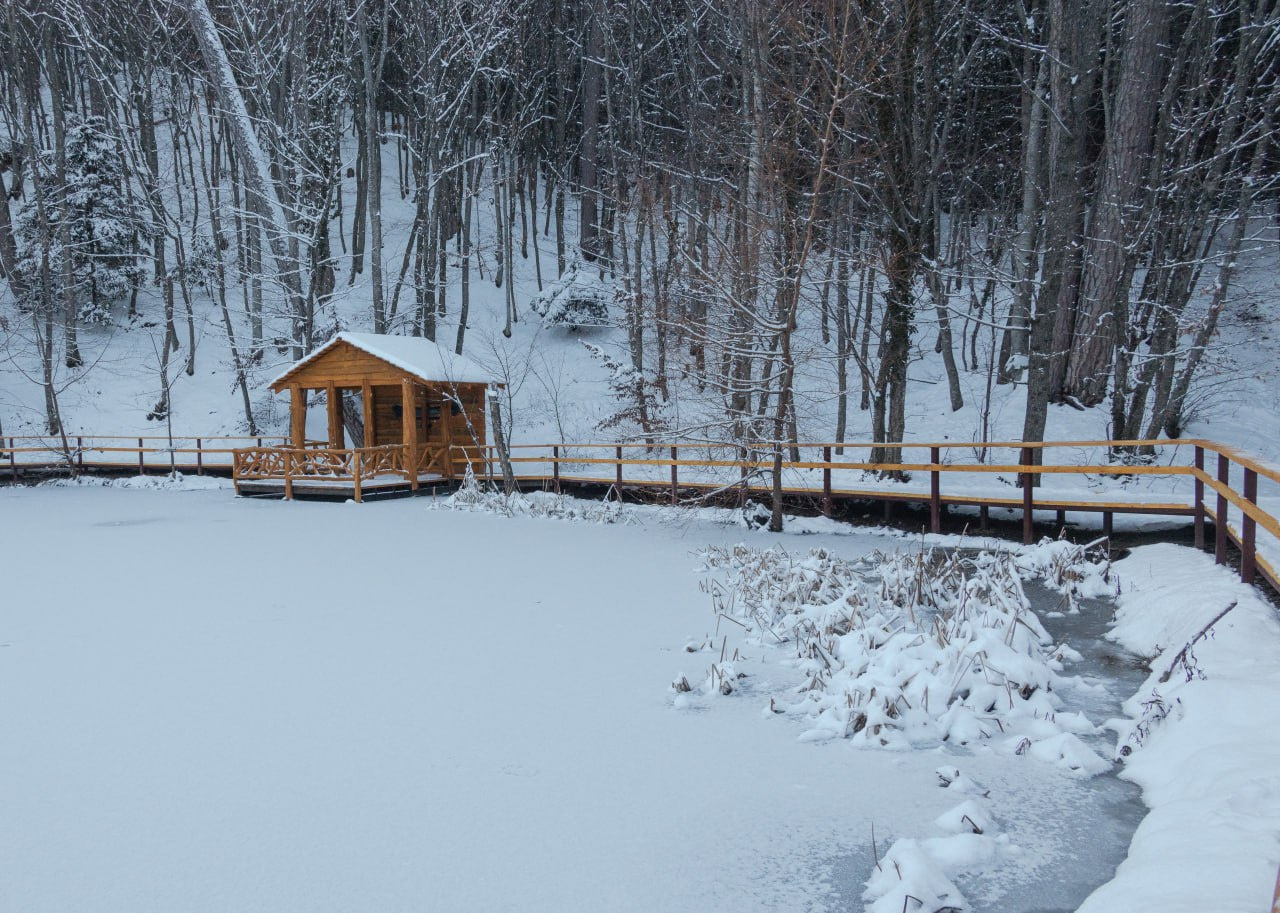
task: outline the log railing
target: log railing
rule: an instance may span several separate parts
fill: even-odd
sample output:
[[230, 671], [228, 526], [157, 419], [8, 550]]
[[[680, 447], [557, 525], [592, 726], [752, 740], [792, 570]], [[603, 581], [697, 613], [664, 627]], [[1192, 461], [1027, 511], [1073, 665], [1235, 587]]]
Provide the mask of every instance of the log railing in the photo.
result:
[[384, 480], [389, 476], [402, 479], [415, 488], [419, 477], [407, 468], [407, 446], [398, 444], [349, 449], [341, 449], [309, 445], [303, 448], [283, 447], [249, 447], [234, 451], [232, 478], [236, 483], [252, 481], [282, 481], [286, 498], [292, 498], [295, 483], [304, 482], [315, 484], [335, 483], [352, 484], [356, 501], [362, 500], [363, 491], [370, 484]]

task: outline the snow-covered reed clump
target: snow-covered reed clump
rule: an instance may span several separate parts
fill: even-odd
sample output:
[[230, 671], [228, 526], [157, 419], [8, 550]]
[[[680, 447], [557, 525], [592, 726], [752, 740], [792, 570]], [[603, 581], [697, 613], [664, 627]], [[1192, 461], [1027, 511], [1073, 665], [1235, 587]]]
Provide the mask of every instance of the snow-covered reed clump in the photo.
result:
[[636, 522], [632, 512], [617, 501], [592, 501], [544, 492], [522, 493], [518, 491], [508, 494], [494, 487], [480, 484], [469, 468], [459, 489], [447, 498], [434, 502], [432, 506], [441, 509], [494, 514], [509, 517], [522, 516], [571, 520], [605, 524], [630, 524]]
[[[798, 684], [769, 698], [771, 712], [803, 723], [802, 741], [847, 739], [869, 747], [897, 749], [943, 744], [964, 745], [984, 741], [1011, 753], [1039, 758], [1086, 776], [1110, 766], [1077, 737], [1098, 730], [1080, 714], [1061, 712], [1064, 664], [1079, 657], [1066, 645], [1055, 645], [1027, 603], [1015, 558], [1009, 553], [966, 554], [928, 550], [875, 555], [852, 563], [820, 548], [798, 558], [779, 548], [761, 549], [740, 545], [730, 548], [707, 548], [698, 554], [712, 578], [705, 584], [717, 616], [731, 619], [746, 633], [742, 649], [785, 649], [788, 663], [800, 672]], [[721, 658], [700, 690], [677, 681], [677, 706], [685, 706], [711, 694], [732, 694], [738, 673], [725, 667], [727, 645], [720, 644]]]
[[1104, 537], [1089, 543], [1079, 545], [1064, 538], [1055, 540], [1046, 538], [1034, 546], [1020, 548], [1014, 555], [1014, 562], [1023, 578], [1037, 579], [1051, 588], [1063, 594], [1069, 611], [1078, 611], [1078, 599], [1110, 597], [1118, 595], [1118, 579], [1113, 572], [1110, 558], [1104, 547], [1108, 540]]

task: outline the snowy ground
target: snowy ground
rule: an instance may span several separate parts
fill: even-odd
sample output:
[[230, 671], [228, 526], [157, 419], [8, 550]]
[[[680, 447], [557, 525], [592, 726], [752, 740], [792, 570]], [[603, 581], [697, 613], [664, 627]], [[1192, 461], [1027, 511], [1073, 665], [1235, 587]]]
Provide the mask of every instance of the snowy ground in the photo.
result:
[[[707, 656], [684, 651], [714, 625], [691, 552], [757, 535], [690, 516], [641, 511], [642, 523], [608, 525], [432, 510], [421, 500], [355, 505], [237, 501], [226, 489], [163, 491], [150, 482], [131, 487], [74, 486], [0, 489], [0, 512], [8, 529], [0, 644], [0, 910], [22, 912], [513, 910], [861, 910], [874, 826], [880, 856], [900, 837], [929, 838], [961, 797], [938, 786], [937, 767], [953, 765], [991, 790], [987, 810], [1016, 849], [985, 874], [960, 883], [976, 910], [1072, 910], [1122, 856], [1127, 830], [1111, 813], [1125, 798], [1047, 763], [988, 749], [859, 750], [849, 741], [803, 742], [795, 722], [762, 712], [769, 690], [786, 686], [776, 663], [747, 663], [755, 693], [702, 709], [676, 710], [668, 682], [707, 675]], [[1242, 894], [1277, 860], [1277, 776], [1264, 741], [1238, 756], [1248, 791], [1212, 807], [1225, 842], [1201, 866], [1158, 849], [1121, 870], [1116, 903], [1094, 900], [1090, 910], [1130, 910], [1169, 858], [1192, 878], [1236, 876], [1220, 866], [1229, 852], [1245, 872]], [[1280, 644], [1277, 626], [1256, 604], [1239, 615], [1244, 641], [1220, 634], [1198, 650], [1212, 680], [1214, 651], [1231, 644], [1233, 662]], [[849, 559], [894, 542], [815, 521], [816, 534], [785, 537], [791, 550], [820, 546]], [[1132, 620], [1152, 613], [1135, 603], [1126, 635], [1137, 650], [1170, 643], [1202, 624], [1192, 606], [1156, 634]], [[1259, 718], [1248, 710], [1280, 696], [1273, 674], [1259, 681], [1234, 723]], [[1187, 784], [1163, 784], [1164, 815], [1186, 797]], [[1252, 809], [1251, 849], [1241, 854], [1239, 817]], [[1174, 819], [1182, 851], [1197, 843], [1188, 820]], [[1193, 574], [1212, 588], [1232, 585], [1197, 566]], [[1149, 762], [1144, 789], [1168, 768]]]

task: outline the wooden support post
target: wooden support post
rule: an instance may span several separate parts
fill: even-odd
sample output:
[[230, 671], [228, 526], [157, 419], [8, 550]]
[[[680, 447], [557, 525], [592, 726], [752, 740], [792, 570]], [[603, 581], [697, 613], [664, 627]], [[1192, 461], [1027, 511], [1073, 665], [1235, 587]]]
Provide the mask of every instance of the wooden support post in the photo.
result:
[[553, 474], [553, 489], [556, 494], [561, 494], [560, 473], [560, 449], [559, 445], [553, 445], [553, 451], [552, 458], [553, 466], [552, 470]]
[[[1243, 583], [1252, 584], [1256, 576], [1256, 520], [1247, 513], [1243, 513], [1241, 527], [1241, 579]], [[1246, 467], [1244, 471], [1244, 498], [1251, 504], [1257, 504], [1257, 474], [1255, 470]]]
[[883, 502], [883, 520], [887, 523], [892, 521], [894, 509], [894, 500], [886, 498]]
[[1056, 524], [1060, 530], [1066, 527], [1066, 512], [1063, 508], [1056, 511]]
[[442, 395], [441, 406], [441, 413], [443, 425], [443, 445], [445, 452], [443, 469], [446, 479], [451, 480], [455, 478], [453, 457], [452, 430], [453, 401]]
[[[1204, 482], [1198, 475], [1194, 482], [1194, 544], [1197, 549], [1203, 549], [1205, 544]], [[1202, 472], [1204, 468], [1204, 448], [1198, 445], [1194, 449], [1194, 465], [1196, 470]]]
[[328, 444], [331, 449], [343, 449], [344, 438], [341, 408], [341, 395], [333, 382], [329, 382], [326, 386], [326, 407], [328, 431]]
[[16, 439], [11, 436], [9, 440], [9, 459], [11, 474], [12, 479], [18, 479], [18, 472], [16, 460]]
[[[415, 391], [413, 381], [403, 377], [401, 394], [402, 440], [406, 464], [405, 468], [411, 491], [415, 492], [419, 489], [417, 426], [415, 419]], [[444, 419], [447, 425], [449, 419], [446, 415]], [[451, 461], [451, 454], [446, 458]]]
[[[828, 465], [823, 468], [823, 516], [830, 518], [832, 515], [832, 484], [831, 467]], [[823, 459], [824, 463], [830, 464], [832, 457], [832, 449], [829, 445], [823, 448]]]
[[747, 456], [747, 449], [744, 445], [739, 448], [740, 462], [740, 480], [738, 500], [738, 505], [740, 509], [745, 508], [748, 498], [748, 479]]
[[979, 508], [980, 531], [987, 531], [989, 523], [989, 505], [981, 504]]
[[363, 447], [371, 447], [375, 445], [374, 416], [374, 399], [372, 387], [369, 381], [365, 380], [362, 384], [363, 430]]
[[362, 466], [361, 453], [357, 451], [353, 453], [353, 498], [356, 503], [362, 503]]
[[[940, 472], [936, 468], [930, 472], [930, 519], [931, 533], [940, 533], [941, 529]], [[940, 464], [940, 447], [930, 447], [930, 460], [936, 466]]]
[[1021, 464], [1029, 469], [1020, 475], [1023, 489], [1023, 543], [1030, 545], [1034, 539], [1034, 529], [1033, 525], [1034, 503], [1033, 476], [1029, 470], [1033, 463], [1033, 448], [1023, 447], [1021, 451]]
[[197, 475], [203, 475], [203, 459], [202, 438], [196, 438], [196, 449]]
[[77, 454], [76, 459], [78, 468], [83, 472], [84, 466], [84, 460], [83, 439], [81, 436], [77, 436], [76, 441], [76, 448]]
[[622, 466], [623, 448], [620, 446], [616, 446], [616, 458], [615, 489], [618, 501], [622, 502], [623, 467]]
[[142, 437], [138, 437], [138, 467], [139, 475], [145, 475], [144, 449], [144, 441]]
[[[1219, 493], [1216, 500], [1215, 523], [1215, 559], [1217, 564], [1225, 564], [1227, 557], [1227, 545], [1228, 501], [1224, 494]], [[1217, 463], [1217, 480], [1225, 486], [1229, 484], [1229, 475], [1230, 467], [1229, 458], [1224, 454], [1219, 453]]]
[[285, 500], [293, 500], [293, 469], [294, 451], [287, 449], [283, 451], [283, 458], [285, 482]]
[[671, 464], [671, 480], [670, 497], [672, 506], [678, 504], [678, 469], [677, 465], [678, 453], [678, 449], [675, 445], [670, 448]]
[[305, 393], [299, 384], [291, 384], [290, 389], [290, 430], [291, 446], [300, 449], [305, 447], [305, 430], [306, 416]]
[[1103, 516], [1103, 532], [1105, 537], [1109, 540], [1113, 537], [1113, 512], [1109, 511], [1104, 511]]

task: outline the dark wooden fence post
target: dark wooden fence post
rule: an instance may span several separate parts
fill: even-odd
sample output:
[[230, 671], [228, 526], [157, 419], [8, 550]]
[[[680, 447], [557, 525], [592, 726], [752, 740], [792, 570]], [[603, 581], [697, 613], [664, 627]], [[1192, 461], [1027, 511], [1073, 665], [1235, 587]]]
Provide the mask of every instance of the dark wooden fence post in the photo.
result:
[[738, 503], [740, 508], [745, 508], [748, 498], [748, 488], [747, 449], [744, 445], [739, 448], [741, 465]]
[[138, 437], [138, 465], [139, 475], [144, 475], [145, 473], [144, 453], [143, 448], [144, 444], [143, 437]]
[[832, 457], [832, 448], [826, 445], [823, 449], [823, 461], [827, 464], [823, 469], [823, 516], [830, 518], [832, 515], [832, 478], [830, 465]]
[[[936, 534], [940, 532], [941, 526], [940, 522], [941, 514], [940, 487], [940, 471], [935, 468], [930, 473], [930, 515], [931, 531]], [[930, 461], [937, 467], [940, 463], [940, 447], [930, 447]]]
[[623, 450], [622, 446], [617, 446], [615, 451], [616, 459], [616, 470], [615, 474], [616, 494], [618, 501], [622, 502], [623, 470], [622, 460], [623, 456]]
[[557, 445], [553, 445], [553, 487], [555, 494], [561, 494], [560, 471], [560, 447]]
[[678, 504], [678, 469], [677, 465], [678, 453], [678, 449], [675, 445], [670, 448], [671, 463], [670, 472], [671, 483], [670, 496], [672, 505]]
[[[1194, 544], [1197, 549], [1203, 549], [1205, 544], [1204, 528], [1205, 522], [1204, 499], [1204, 483], [1198, 474], [1194, 482]], [[1199, 472], [1203, 472], [1204, 466], [1204, 448], [1198, 445], [1194, 449], [1194, 467]]]
[[1029, 471], [1033, 463], [1033, 448], [1023, 447], [1021, 451], [1021, 464], [1029, 470], [1021, 473], [1021, 482], [1023, 489], [1023, 544], [1032, 544], [1034, 537], [1033, 521], [1034, 503], [1034, 491], [1033, 474]]
[[9, 460], [11, 472], [11, 476], [14, 480], [18, 478], [18, 472], [16, 460], [16, 439], [12, 435], [9, 439]]
[[[1225, 564], [1227, 557], [1227, 520], [1228, 502], [1226, 496], [1220, 492], [1217, 496], [1215, 518], [1215, 559], [1217, 564]], [[1230, 462], [1226, 455], [1219, 453], [1217, 464], [1217, 481], [1224, 486], [1229, 485]]]
[[[1245, 511], [1242, 518], [1241, 539], [1241, 581], [1247, 584], [1253, 583], [1256, 575], [1256, 520]], [[1252, 505], [1257, 503], [1257, 474], [1255, 470], [1246, 467], [1244, 471], [1244, 497]]]
[[196, 438], [196, 449], [197, 475], [203, 475], [203, 461], [202, 438]]
[[83, 437], [78, 435], [76, 439], [77, 455], [77, 465], [82, 472], [84, 468], [84, 458]]

